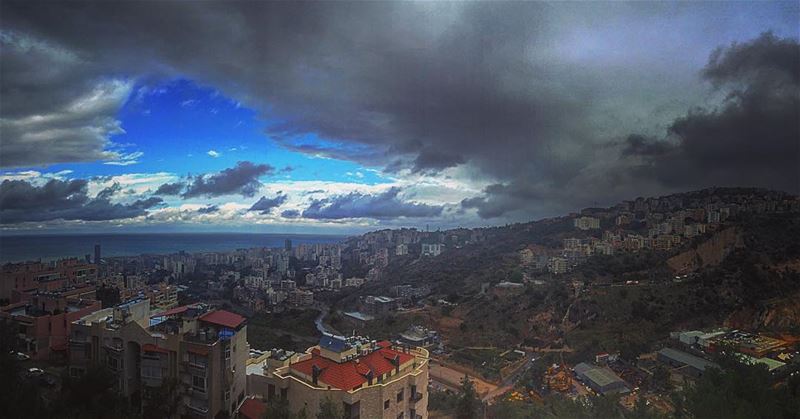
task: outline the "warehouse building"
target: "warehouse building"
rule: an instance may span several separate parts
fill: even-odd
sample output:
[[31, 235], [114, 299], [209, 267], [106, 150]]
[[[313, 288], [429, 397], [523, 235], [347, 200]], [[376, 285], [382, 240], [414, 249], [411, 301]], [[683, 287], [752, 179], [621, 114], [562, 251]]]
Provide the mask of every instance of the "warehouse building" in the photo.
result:
[[701, 377], [704, 373], [706, 369], [711, 367], [718, 368], [718, 365], [699, 357], [677, 350], [670, 348], [664, 348], [658, 351], [657, 356], [658, 361], [678, 369], [685, 374], [697, 378]]
[[587, 385], [599, 394], [624, 393], [630, 391], [625, 381], [623, 380], [609, 368], [593, 365], [586, 363], [579, 363], [574, 369], [575, 374], [583, 383]]

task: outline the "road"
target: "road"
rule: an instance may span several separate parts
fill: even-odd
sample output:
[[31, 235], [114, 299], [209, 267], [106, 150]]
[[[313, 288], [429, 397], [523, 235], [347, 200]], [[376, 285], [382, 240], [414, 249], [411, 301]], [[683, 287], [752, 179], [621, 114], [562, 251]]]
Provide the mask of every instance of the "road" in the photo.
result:
[[490, 402], [495, 398], [511, 390], [516, 386], [517, 382], [533, 365], [536, 361], [535, 355], [526, 352], [525, 358], [528, 360], [521, 365], [512, 373], [507, 377], [493, 390], [487, 393], [482, 399], [485, 402]]

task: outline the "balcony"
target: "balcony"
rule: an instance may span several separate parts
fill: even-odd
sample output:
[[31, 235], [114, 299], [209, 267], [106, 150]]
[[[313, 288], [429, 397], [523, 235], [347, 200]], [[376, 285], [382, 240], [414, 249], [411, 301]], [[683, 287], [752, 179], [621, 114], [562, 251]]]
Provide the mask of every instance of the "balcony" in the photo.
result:
[[191, 413], [205, 417], [208, 413], [208, 409], [207, 405], [204, 405], [197, 403], [193, 400], [189, 402], [185, 403], [185, 405]]
[[410, 403], [414, 403], [418, 402], [423, 399], [423, 394], [418, 392], [414, 392], [409, 398], [409, 401]]
[[188, 361], [184, 361], [183, 363], [185, 367], [185, 371], [191, 374], [196, 375], [206, 376], [207, 372], [207, 365], [200, 363], [195, 363]]
[[[187, 393], [193, 400], [191, 401], [200, 401], [207, 402], [209, 398], [207, 391], [191, 386], [187, 391]], [[195, 404], [200, 404], [199, 402]]]

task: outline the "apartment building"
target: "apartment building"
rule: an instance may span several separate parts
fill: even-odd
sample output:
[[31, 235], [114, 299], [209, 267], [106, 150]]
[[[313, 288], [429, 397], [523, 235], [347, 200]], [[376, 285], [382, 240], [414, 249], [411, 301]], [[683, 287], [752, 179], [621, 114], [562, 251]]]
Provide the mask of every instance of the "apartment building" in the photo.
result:
[[7, 300], [12, 303], [20, 301], [22, 293], [38, 290], [51, 291], [95, 281], [97, 277], [97, 265], [85, 263], [79, 259], [72, 258], [49, 263], [39, 262], [8, 263], [3, 265], [0, 274], [0, 300]]
[[178, 306], [178, 288], [163, 282], [152, 286], [144, 290], [144, 294], [150, 299], [151, 309], [152, 310], [159, 312], [168, 310]]
[[266, 360], [248, 367], [248, 393], [269, 402], [279, 398], [287, 399], [292, 413], [304, 410], [312, 416], [318, 412], [320, 403], [327, 398], [341, 405], [346, 418], [350, 419], [383, 418], [423, 419], [428, 417], [428, 351], [423, 348], [394, 345], [387, 341], [377, 342], [358, 337], [344, 337], [325, 334], [318, 344], [302, 355], [289, 357], [284, 356], [282, 362]]
[[574, 219], [573, 221], [574, 227], [578, 229], [583, 230], [600, 229], [600, 219], [593, 217], [583, 216]]
[[35, 360], [44, 360], [63, 361], [67, 356], [67, 350], [71, 324], [75, 320], [101, 309], [101, 302], [95, 299], [95, 286], [84, 285], [68, 287], [57, 291], [37, 291], [23, 294], [24, 300], [19, 302], [0, 307], [0, 319], [8, 319], [16, 325], [18, 332], [16, 338], [17, 348]]
[[93, 366], [104, 366], [117, 376], [115, 387], [118, 392], [146, 404], [153, 392], [159, 391], [162, 385], [170, 381], [178, 384], [176, 406], [181, 417], [213, 418], [219, 414], [232, 416], [239, 404], [244, 400], [246, 384], [246, 364], [249, 348], [246, 338], [246, 323], [244, 317], [222, 310], [213, 310], [203, 304], [179, 307], [154, 315], [150, 315], [150, 299], [142, 298], [93, 313], [74, 322], [70, 342], [70, 374], [77, 377]]

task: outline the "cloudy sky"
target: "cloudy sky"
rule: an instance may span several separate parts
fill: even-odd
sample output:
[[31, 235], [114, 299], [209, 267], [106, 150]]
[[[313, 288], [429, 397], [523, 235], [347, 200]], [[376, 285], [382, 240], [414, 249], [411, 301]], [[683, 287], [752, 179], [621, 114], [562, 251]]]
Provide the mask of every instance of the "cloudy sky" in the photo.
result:
[[798, 2], [589, 3], [479, 2], [460, 3], [322, 2], [317, 3], [211, 2], [40, 2], [3, 0], [0, 10], [0, 231], [242, 231], [344, 233], [399, 226], [479, 226], [531, 220], [627, 199], [712, 186], [759, 186], [800, 193], [800, 59]]

